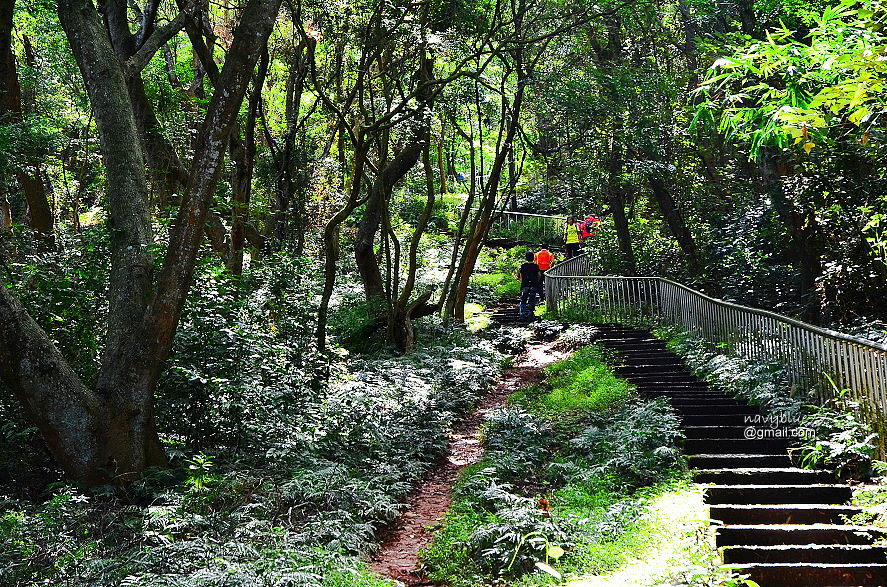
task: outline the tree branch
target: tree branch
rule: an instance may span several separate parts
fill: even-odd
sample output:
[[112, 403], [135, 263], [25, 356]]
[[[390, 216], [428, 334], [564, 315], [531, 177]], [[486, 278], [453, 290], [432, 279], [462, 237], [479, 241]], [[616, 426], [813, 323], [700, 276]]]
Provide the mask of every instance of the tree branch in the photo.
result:
[[147, 39], [142, 43], [140, 47], [124, 64], [124, 74], [128, 78], [138, 74], [146, 67], [155, 53], [185, 27], [188, 20], [193, 18], [193, 14], [200, 5], [205, 4], [206, 0], [194, 0], [171, 21], [162, 27], [155, 29]]

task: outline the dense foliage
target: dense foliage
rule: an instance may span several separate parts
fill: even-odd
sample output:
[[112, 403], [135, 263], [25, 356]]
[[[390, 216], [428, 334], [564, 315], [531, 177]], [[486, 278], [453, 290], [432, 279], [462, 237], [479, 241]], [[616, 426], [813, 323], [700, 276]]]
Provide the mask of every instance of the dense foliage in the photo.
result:
[[21, 480], [34, 464], [13, 455], [25, 443], [35, 446], [34, 433], [9, 405], [2, 406], [3, 436], [0, 440], [4, 477], [0, 539], [6, 547], [0, 555], [0, 583], [21, 585], [46, 581], [96, 585], [199, 585], [232, 584], [377, 585], [356, 557], [374, 549], [377, 530], [403, 511], [403, 497], [443, 451], [451, 421], [465, 413], [495, 377], [502, 357], [489, 345], [441, 325], [410, 356], [370, 355], [353, 357], [347, 364], [338, 355], [319, 356], [306, 346], [317, 278], [304, 273], [306, 259], [281, 254], [234, 278], [209, 264], [201, 268], [201, 278], [183, 319], [170, 363], [158, 390], [159, 421], [174, 468], [154, 471], [121, 495], [108, 485], [93, 490], [57, 483], [41, 490], [37, 501], [5, 492], [13, 479]]
[[[884, 150], [885, 6], [881, 0], [579, 0], [324, 2], [293, 0], [176, 1], [0, 0], [0, 583], [376, 585], [357, 558], [372, 550], [378, 528], [401, 512], [401, 499], [442, 451], [450, 422], [468, 409], [496, 373], [503, 355], [523, 349], [529, 330], [502, 326], [469, 336], [489, 323], [485, 309], [519, 293], [515, 272], [527, 250], [563, 244], [561, 220], [500, 221], [499, 210], [601, 216], [603, 223], [587, 247], [605, 274], [665, 275], [721, 297], [884, 340], [887, 315], [887, 188]], [[638, 501], [618, 494], [658, 481], [673, 464], [674, 418], [663, 405], [641, 402], [608, 371], [601, 351], [589, 349], [549, 371], [548, 383], [522, 391], [488, 423], [488, 461], [470, 475], [447, 531], [467, 548], [465, 572], [520, 574], [516, 553], [539, 568], [595, 550], [612, 567], [623, 544], [597, 541], [604, 527], [622, 530], [637, 518]], [[805, 398], [787, 397], [778, 365], [741, 365], [684, 340], [689, 356], [767, 408], [797, 415]], [[807, 461], [864, 470], [870, 438], [841, 404], [813, 412], [808, 423], [822, 432], [807, 448]], [[586, 513], [587, 520], [558, 519], [538, 507], [534, 490]], [[543, 321], [533, 334], [551, 339], [561, 327]]]
[[522, 584], [546, 584], [551, 575], [560, 576], [562, 572], [602, 572], [613, 568], [644, 548], [644, 539], [638, 529], [648, 496], [643, 490], [674, 476], [681, 468], [677, 442], [682, 438], [677, 417], [665, 400], [648, 401], [634, 397], [626, 382], [616, 377], [606, 362], [609, 353], [597, 345], [582, 347], [570, 358], [546, 367], [546, 381], [521, 389], [509, 398], [507, 407], [490, 415], [485, 430], [486, 453], [482, 462], [466, 471], [456, 491], [456, 501], [424, 559], [432, 577], [456, 585], [486, 584], [498, 577], [524, 577]]

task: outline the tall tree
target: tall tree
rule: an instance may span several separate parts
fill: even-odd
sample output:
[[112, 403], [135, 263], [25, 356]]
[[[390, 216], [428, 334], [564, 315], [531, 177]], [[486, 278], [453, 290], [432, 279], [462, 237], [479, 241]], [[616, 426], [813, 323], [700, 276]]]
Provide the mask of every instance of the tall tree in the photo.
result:
[[[107, 190], [112, 247], [107, 340], [97, 384], [90, 389], [80, 380], [50, 340], [4, 286], [0, 286], [0, 379], [14, 392], [42, 434], [57, 461], [70, 477], [89, 483], [132, 481], [148, 466], [164, 464], [164, 456], [154, 427], [153, 392], [173, 337], [190, 285], [209, 207], [223, 167], [224, 156], [246, 89], [276, 19], [281, 0], [250, 0], [243, 9], [198, 137], [183, 201], [170, 232], [169, 243], [159, 276], [154, 282], [149, 247], [152, 243], [146, 168], [134, 108], [127, 85], [125, 65], [118, 56], [99, 12], [91, 0], [64, 0], [58, 3], [58, 13], [87, 88], [99, 131], [108, 182]], [[144, 45], [160, 47], [148, 35]]]

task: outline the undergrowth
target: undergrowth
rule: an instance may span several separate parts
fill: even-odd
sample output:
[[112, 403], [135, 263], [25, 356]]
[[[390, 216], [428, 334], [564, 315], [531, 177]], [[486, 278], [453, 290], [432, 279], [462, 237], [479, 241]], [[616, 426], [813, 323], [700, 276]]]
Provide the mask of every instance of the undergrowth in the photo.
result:
[[[280, 257], [267, 265], [257, 264], [238, 280], [210, 265], [204, 266], [184, 314], [169, 365], [158, 389], [158, 419], [172, 467], [151, 473], [125, 491], [108, 486], [87, 490], [68, 483], [44, 484], [29, 496], [16, 494], [0, 474], [0, 585], [176, 585], [377, 587], [391, 584], [371, 575], [362, 561], [375, 547], [378, 529], [403, 512], [403, 498], [442, 453], [451, 421], [470, 410], [495, 377], [503, 357], [492, 345], [456, 329], [427, 324], [415, 352], [402, 358], [383, 351], [372, 355], [350, 355], [343, 349], [322, 355], [310, 350], [313, 285], [304, 283], [306, 260]], [[35, 435], [29, 429], [5, 424], [0, 431], [0, 455], [11, 454]]]
[[581, 348], [571, 358], [546, 368], [546, 380], [512, 394], [505, 408], [490, 415], [485, 430], [486, 453], [483, 461], [465, 471], [456, 489], [453, 506], [423, 558], [431, 579], [456, 587], [486, 585], [500, 581], [515, 585], [545, 584], [557, 577], [568, 574], [606, 571], [641, 553], [649, 543], [641, 521], [650, 498], [681, 473], [681, 461], [675, 444], [681, 437], [675, 413], [662, 401], [645, 401], [634, 397], [628, 385], [607, 367], [608, 353], [602, 347], [592, 346]]

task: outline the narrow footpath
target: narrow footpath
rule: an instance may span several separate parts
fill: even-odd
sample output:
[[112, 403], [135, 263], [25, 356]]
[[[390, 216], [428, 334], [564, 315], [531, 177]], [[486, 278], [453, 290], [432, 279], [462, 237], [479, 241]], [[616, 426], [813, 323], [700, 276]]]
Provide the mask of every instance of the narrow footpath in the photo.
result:
[[551, 363], [566, 358], [569, 353], [558, 350], [555, 342], [530, 343], [524, 352], [516, 358], [513, 367], [504, 370], [498, 384], [483, 397], [474, 413], [456, 425], [451, 433], [446, 459], [430, 471], [408, 499], [408, 507], [398, 520], [383, 532], [382, 547], [371, 562], [371, 567], [378, 575], [393, 579], [408, 587], [433, 586], [421, 572], [418, 552], [430, 544], [433, 529], [440, 523], [450, 506], [452, 489], [462, 469], [479, 461], [484, 453], [479, 440], [479, 431], [488, 414], [503, 406], [505, 399], [517, 390], [540, 379], [542, 368]]
[[611, 325], [599, 325], [597, 340], [618, 352], [623, 366], [616, 371], [649, 397], [667, 397], [681, 417], [686, 438], [683, 447], [697, 483], [709, 483], [705, 495], [716, 530], [715, 537], [725, 562], [765, 587], [871, 586], [887, 584], [887, 548], [873, 544], [886, 536], [884, 528], [850, 525], [847, 520], [861, 509], [847, 505], [853, 490], [828, 471], [799, 469], [793, 465], [787, 452], [788, 440], [765, 433], [771, 428], [756, 406], [749, 405], [698, 379], [688, 371], [682, 359], [646, 331]]

